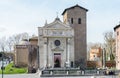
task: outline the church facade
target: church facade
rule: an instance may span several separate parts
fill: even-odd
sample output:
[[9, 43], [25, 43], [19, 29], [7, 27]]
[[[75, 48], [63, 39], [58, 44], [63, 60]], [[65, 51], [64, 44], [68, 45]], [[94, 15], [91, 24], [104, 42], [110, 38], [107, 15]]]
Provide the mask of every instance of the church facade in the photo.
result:
[[68, 66], [67, 67], [73, 66], [74, 58], [74, 32], [73, 28], [70, 27], [69, 24], [65, 24], [61, 22], [59, 18], [58, 17], [54, 20], [55, 21], [49, 24], [45, 24], [45, 26], [41, 27], [38, 28], [39, 37], [38, 37], [39, 53], [40, 53], [39, 55], [40, 63], [39, 61], [40, 65], [40, 68], [49, 67], [53, 67], [55, 68]]

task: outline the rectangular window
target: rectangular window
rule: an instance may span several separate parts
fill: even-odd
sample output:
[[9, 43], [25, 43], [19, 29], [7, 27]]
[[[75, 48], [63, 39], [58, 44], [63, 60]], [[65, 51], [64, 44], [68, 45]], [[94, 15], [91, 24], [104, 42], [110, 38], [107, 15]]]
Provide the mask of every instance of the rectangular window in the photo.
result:
[[78, 24], [81, 24], [81, 18], [78, 18]]

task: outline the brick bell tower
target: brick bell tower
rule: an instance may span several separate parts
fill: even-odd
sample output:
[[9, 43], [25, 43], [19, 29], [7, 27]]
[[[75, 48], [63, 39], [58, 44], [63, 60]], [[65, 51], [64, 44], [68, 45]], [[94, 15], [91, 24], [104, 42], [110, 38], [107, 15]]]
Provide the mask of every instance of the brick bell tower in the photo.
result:
[[87, 43], [86, 38], [87, 34], [86, 36], [87, 31], [86, 28], [87, 30], [86, 23], [87, 18], [86, 20], [87, 14], [87, 12], [88, 10], [78, 5], [76, 5], [69, 8], [67, 8], [63, 11], [62, 16], [63, 14], [63, 21], [66, 25], [69, 21], [70, 26], [73, 28], [74, 28], [74, 53], [75, 51], [74, 55], [75, 59], [74, 61], [75, 65], [76, 66], [80, 65], [81, 68], [85, 68], [86, 67], [87, 55]]

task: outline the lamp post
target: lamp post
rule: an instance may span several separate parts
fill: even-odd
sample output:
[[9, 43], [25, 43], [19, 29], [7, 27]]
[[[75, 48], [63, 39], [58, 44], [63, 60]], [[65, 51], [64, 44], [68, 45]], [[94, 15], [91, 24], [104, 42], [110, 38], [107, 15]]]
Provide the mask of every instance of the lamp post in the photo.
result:
[[3, 65], [4, 67], [3, 58], [3, 53], [2, 56], [2, 78], [3, 78], [3, 72], [4, 68]]
[[4, 66], [3, 59], [3, 53], [0, 53], [0, 58], [2, 58], [2, 68], [1, 66], [2, 74], [2, 78], [3, 78], [3, 68], [4, 70], [3, 64]]

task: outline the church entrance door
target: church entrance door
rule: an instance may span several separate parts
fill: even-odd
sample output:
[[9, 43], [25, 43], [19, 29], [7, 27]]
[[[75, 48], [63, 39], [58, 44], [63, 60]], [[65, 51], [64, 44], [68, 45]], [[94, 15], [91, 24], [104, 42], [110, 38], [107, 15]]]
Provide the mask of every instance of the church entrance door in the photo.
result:
[[59, 53], [54, 53], [54, 67], [57, 68], [61, 67], [61, 54]]

